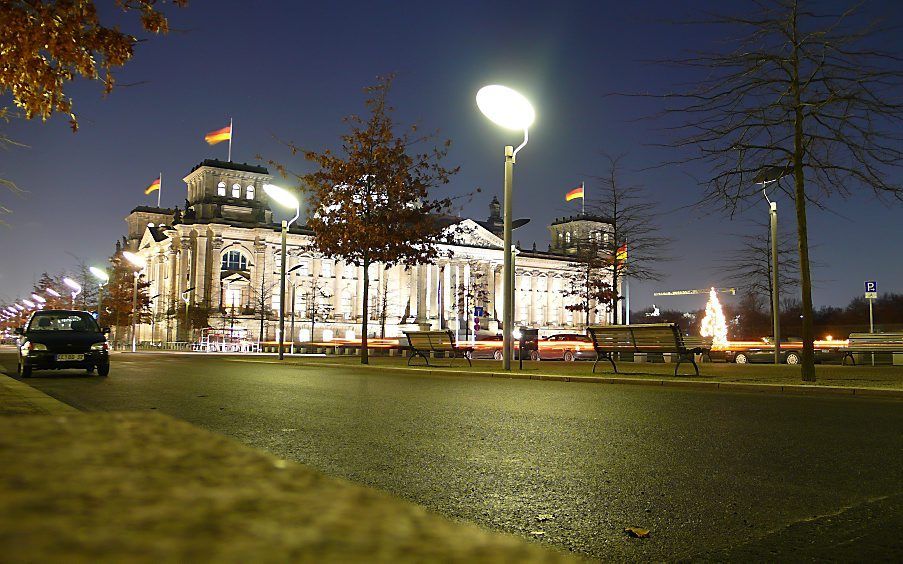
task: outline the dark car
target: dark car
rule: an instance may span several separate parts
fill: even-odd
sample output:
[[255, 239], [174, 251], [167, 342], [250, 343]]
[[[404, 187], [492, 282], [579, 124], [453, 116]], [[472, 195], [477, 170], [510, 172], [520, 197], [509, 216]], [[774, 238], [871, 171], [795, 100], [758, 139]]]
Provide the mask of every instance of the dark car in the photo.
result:
[[21, 338], [18, 347], [18, 374], [22, 377], [30, 377], [33, 370], [84, 369], [89, 373], [95, 370], [101, 376], [107, 376], [109, 372], [109, 350], [106, 336], [90, 313], [84, 311], [64, 310], [42, 310], [34, 313], [24, 328], [16, 329]]
[[[723, 352], [726, 361], [739, 364], [758, 363], [772, 363], [774, 359], [774, 348], [770, 339], [765, 339], [761, 345], [747, 346], [737, 350], [728, 349]], [[801, 362], [802, 352], [802, 339], [794, 337], [781, 338], [780, 361], [785, 364], [797, 365]], [[826, 347], [816, 344], [814, 351], [814, 359], [817, 363], [840, 360], [843, 356], [838, 347]]]

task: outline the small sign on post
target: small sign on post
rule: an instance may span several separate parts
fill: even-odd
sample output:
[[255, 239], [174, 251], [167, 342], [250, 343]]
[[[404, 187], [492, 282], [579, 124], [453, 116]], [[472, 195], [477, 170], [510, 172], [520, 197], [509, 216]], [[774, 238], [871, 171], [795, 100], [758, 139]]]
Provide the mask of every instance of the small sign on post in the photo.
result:
[[877, 291], [877, 281], [865, 281], [865, 298], [870, 300], [878, 298]]

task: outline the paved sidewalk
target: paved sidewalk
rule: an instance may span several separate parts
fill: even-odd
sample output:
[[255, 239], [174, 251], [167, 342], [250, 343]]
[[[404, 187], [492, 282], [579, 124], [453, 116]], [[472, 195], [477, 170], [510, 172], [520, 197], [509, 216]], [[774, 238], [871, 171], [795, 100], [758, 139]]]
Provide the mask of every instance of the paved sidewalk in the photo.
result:
[[91, 561], [182, 562], [186, 561], [253, 562], [313, 561], [321, 562], [380, 561], [522, 562], [574, 562], [574, 557], [507, 535], [493, 533], [469, 524], [452, 522], [412, 504], [378, 491], [324, 475], [174, 419], [155, 413], [81, 413], [5, 376], [0, 376], [0, 551], [4, 562]]

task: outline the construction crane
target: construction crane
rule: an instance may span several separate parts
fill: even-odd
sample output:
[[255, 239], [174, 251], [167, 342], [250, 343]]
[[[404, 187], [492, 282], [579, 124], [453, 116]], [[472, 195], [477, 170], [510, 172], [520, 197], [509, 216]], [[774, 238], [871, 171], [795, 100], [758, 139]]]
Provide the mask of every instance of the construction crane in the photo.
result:
[[679, 290], [660, 292], [655, 292], [653, 296], [675, 296], [694, 295], [709, 294], [713, 289], [716, 293], [736, 295], [736, 288], [705, 288], [703, 289], [683, 290]]

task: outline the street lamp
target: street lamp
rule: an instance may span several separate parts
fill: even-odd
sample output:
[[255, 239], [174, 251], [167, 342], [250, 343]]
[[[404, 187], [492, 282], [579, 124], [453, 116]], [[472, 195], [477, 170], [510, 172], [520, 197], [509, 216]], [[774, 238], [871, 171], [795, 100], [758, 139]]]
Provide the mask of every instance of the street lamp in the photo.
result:
[[71, 295], [71, 306], [74, 307], [74, 301], [77, 295], [81, 293], [82, 289], [81, 285], [77, 282], [70, 278], [67, 277], [63, 279], [63, 283], [72, 290]]
[[535, 119], [535, 112], [529, 101], [516, 91], [501, 85], [489, 85], [480, 89], [476, 96], [476, 102], [481, 112], [493, 122], [507, 129], [522, 130], [524, 134], [524, 140], [516, 149], [509, 145], [504, 148], [505, 161], [504, 176], [504, 216], [503, 220], [504, 230], [503, 297], [503, 370], [511, 370], [514, 285], [514, 258], [512, 244], [513, 180], [513, 167], [517, 153], [528, 143], [528, 129]]
[[123, 251], [122, 255], [135, 269], [133, 273], [134, 276], [133, 281], [132, 319], [131, 334], [131, 349], [133, 353], [137, 351], [137, 336], [136, 332], [137, 322], [137, 307], [138, 285], [139, 272], [144, 266], [144, 262], [141, 257], [129, 251]]
[[270, 184], [264, 184], [263, 189], [267, 196], [283, 207], [295, 210], [295, 214], [289, 221], [281, 220], [281, 257], [280, 280], [279, 323], [278, 356], [281, 361], [284, 357], [283, 345], [284, 341], [284, 334], [286, 267], [286, 246], [288, 227], [300, 217], [300, 201], [295, 195], [283, 188]]
[[105, 270], [93, 266], [88, 268], [90, 272], [98, 281], [98, 301], [97, 305], [98, 315], [98, 320], [100, 319], [102, 308], [103, 287], [109, 282], [109, 276]]
[[791, 170], [786, 166], [771, 166], [761, 169], [754, 179], [754, 183], [761, 185], [763, 194], [769, 205], [769, 217], [772, 269], [771, 267], [772, 304], [774, 354], [774, 364], [780, 364], [780, 331], [778, 273], [778, 246], [777, 239], [778, 235], [777, 220], [777, 202], [772, 201], [768, 198], [766, 189], [767, 185], [776, 182], [788, 174]]

